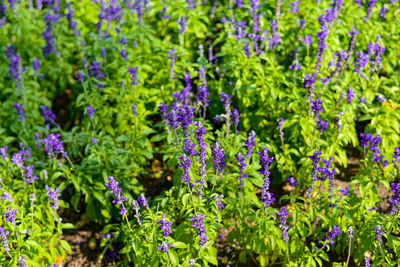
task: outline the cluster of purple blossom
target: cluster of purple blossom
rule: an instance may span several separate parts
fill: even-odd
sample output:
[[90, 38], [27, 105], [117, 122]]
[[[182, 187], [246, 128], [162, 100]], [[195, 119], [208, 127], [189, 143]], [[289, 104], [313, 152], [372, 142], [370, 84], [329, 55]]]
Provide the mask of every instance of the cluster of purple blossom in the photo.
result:
[[374, 137], [374, 136], [368, 133], [369, 134], [360, 133], [361, 138], [360, 145], [364, 147], [364, 157], [366, 154], [366, 148], [368, 148], [371, 150], [372, 154], [371, 160], [377, 163], [381, 163], [384, 169], [385, 168], [386, 168], [388, 164], [388, 160], [383, 160], [384, 158], [380, 149], [379, 148], [380, 143], [382, 139], [379, 134]]

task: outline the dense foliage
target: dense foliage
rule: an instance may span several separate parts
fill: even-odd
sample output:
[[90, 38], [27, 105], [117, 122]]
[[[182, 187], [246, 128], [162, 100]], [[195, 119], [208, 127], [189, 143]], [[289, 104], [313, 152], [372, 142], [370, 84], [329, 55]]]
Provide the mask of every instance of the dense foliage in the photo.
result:
[[400, 1], [355, 0], [351, 1], [334, 0], [270, 1], [246, 0], [151, 1], [145, 0], [70, 0], [0, 0], [0, 157], [0, 266], [61, 266], [72, 247], [61, 235], [68, 229], [76, 228], [69, 215], [79, 214], [102, 228], [98, 264], [108, 257], [115, 266], [237, 266], [243, 263], [258, 266], [397, 266], [400, 256], [400, 168], [400, 96]]

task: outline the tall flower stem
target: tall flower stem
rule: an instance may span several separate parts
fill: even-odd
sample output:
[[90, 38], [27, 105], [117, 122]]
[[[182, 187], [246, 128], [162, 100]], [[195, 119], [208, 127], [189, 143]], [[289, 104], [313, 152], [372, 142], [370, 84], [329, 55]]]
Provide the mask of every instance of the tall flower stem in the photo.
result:
[[291, 267], [290, 250], [289, 252], [289, 249], [288, 240], [286, 240], [286, 244], [287, 256], [288, 263], [290, 267]]
[[351, 248], [351, 236], [349, 239], [349, 244], [348, 255], [346, 263], [346, 267], [348, 267], [349, 262], [350, 258]]

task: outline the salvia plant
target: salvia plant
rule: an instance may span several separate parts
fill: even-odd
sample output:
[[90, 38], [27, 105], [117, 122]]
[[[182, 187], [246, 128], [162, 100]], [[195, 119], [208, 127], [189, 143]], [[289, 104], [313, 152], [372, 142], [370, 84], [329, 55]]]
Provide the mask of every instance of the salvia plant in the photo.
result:
[[[275, 1], [243, 0], [184, 0], [162, 1], [138, 0], [9, 0], [0, 2], [0, 179], [0, 266], [331, 266], [398, 266], [400, 261], [400, 25], [400, 1], [323, 0]], [[81, 241], [81, 232], [91, 233]]]

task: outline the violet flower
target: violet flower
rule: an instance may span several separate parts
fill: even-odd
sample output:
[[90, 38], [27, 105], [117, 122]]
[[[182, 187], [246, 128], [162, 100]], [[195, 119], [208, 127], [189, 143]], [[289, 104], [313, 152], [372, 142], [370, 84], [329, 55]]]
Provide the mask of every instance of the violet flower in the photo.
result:
[[14, 103], [13, 106], [13, 107], [16, 111], [18, 116], [17, 115], [17, 120], [20, 120], [25, 121], [26, 117], [25, 119], [25, 112], [24, 112], [22, 104], [18, 103]]
[[312, 160], [312, 164], [313, 168], [311, 174], [311, 179], [310, 186], [307, 191], [306, 194], [308, 198], [311, 197], [311, 194], [314, 189], [314, 186], [316, 180], [317, 180], [318, 162], [319, 164], [321, 152], [316, 149], [313, 155], [308, 157]]
[[238, 131], [239, 119], [240, 115], [237, 109], [235, 108], [234, 108], [231, 114], [233, 124], [234, 124], [235, 129], [235, 133], [237, 134], [240, 132]]
[[129, 199], [126, 197], [122, 197], [121, 194], [121, 188], [118, 187], [118, 183], [113, 176], [110, 176], [108, 177], [109, 183], [106, 183], [107, 188], [111, 189], [110, 190], [109, 192], [113, 194], [115, 199], [111, 201], [113, 202], [112, 203], [121, 205], [120, 215], [126, 214], [127, 211], [125, 207], [123, 202]]
[[[340, 230], [338, 226], [336, 225], [334, 226], [333, 226], [332, 230], [327, 232], [328, 238], [328, 240], [331, 246], [332, 245], [334, 244], [333, 240], [336, 236], [340, 235]], [[324, 239], [326, 239], [325, 237]]]
[[163, 229], [162, 234], [165, 238], [169, 236], [172, 232], [171, 228], [169, 227], [174, 223], [166, 221], [166, 215], [162, 215], [161, 217], [162, 219], [157, 222], [161, 225], [159, 227], [162, 231]]
[[137, 66], [133, 68], [129, 68], [127, 71], [130, 75], [131, 73], [131, 86], [137, 85], [141, 82], [138, 81], [138, 69], [139, 67]]
[[281, 211], [276, 213], [280, 216], [280, 223], [279, 228], [281, 229], [282, 233], [282, 238], [285, 242], [289, 240], [288, 234], [287, 231], [289, 227], [287, 224], [286, 218], [288, 215], [287, 209], [284, 205], [282, 208], [281, 206]]
[[55, 121], [56, 117], [54, 113], [53, 114], [49, 106], [45, 106], [41, 105], [40, 107], [40, 111], [45, 121], [47, 126], [49, 127], [51, 125], [58, 127], [58, 125]]
[[205, 235], [206, 229], [204, 225], [203, 220], [206, 217], [202, 214], [196, 213], [195, 216], [190, 217], [190, 221], [193, 223], [192, 226], [193, 227], [198, 230], [197, 235], [199, 238], [198, 245], [199, 243], [200, 247], [203, 247], [208, 239], [207, 235], [206, 237]]
[[391, 186], [392, 195], [390, 200], [389, 201], [391, 207], [390, 209], [392, 214], [396, 214], [399, 212], [400, 202], [400, 182], [398, 183], [392, 183]]
[[382, 235], [386, 233], [382, 230], [382, 226], [380, 225], [378, 225], [374, 228], [376, 232], [376, 239], [378, 242], [379, 246], [381, 246], [382, 240]]
[[10, 256], [9, 252], [10, 250], [9, 244], [7, 238], [8, 234], [9, 236], [9, 231], [8, 231], [4, 228], [0, 226], [0, 240], [2, 247], [3, 247], [5, 252]]
[[179, 33], [183, 34], [186, 30], [187, 22], [185, 20], [185, 16], [183, 15], [181, 15], [179, 20], [176, 21], [178, 24], [180, 28], [178, 31]]
[[191, 182], [190, 181], [189, 170], [191, 166], [191, 163], [192, 159], [191, 159], [185, 154], [182, 155], [177, 157], [180, 159], [180, 163], [179, 168], [183, 169], [183, 173], [181, 177], [182, 177], [182, 182], [187, 183]]
[[224, 152], [221, 147], [219, 142], [218, 141], [215, 145], [211, 145], [213, 161], [214, 163], [213, 167], [216, 171], [218, 177], [218, 173], [220, 173], [221, 174], [223, 169], [226, 164], [226, 162], [224, 162], [225, 157]]
[[263, 206], [268, 209], [271, 204], [275, 199], [273, 196], [273, 194], [269, 192], [269, 188], [270, 184], [269, 175], [270, 175], [269, 166], [272, 162], [273, 161], [273, 157], [269, 157], [268, 154], [268, 148], [265, 148], [257, 154], [261, 155], [260, 156], [260, 160], [261, 170], [258, 172], [263, 176], [262, 195], [261, 202], [262, 200]]
[[239, 182], [240, 186], [240, 192], [242, 192], [243, 180], [243, 179], [247, 177], [247, 174], [244, 173], [244, 168], [248, 165], [244, 163], [245, 159], [241, 152], [238, 152], [237, 157], [236, 155], [237, 165], [239, 167], [240, 171], [240, 176], [237, 178]]
[[17, 211], [17, 209], [11, 209], [11, 207], [7, 207], [7, 212], [6, 210], [3, 214], [5, 218], [6, 222], [10, 222], [13, 226], [15, 226], [15, 222], [16, 220], [15, 216]]
[[245, 155], [245, 157], [251, 157], [253, 152], [253, 148], [255, 145], [255, 144], [254, 140], [256, 136], [254, 131], [251, 131], [248, 137], [245, 142], [244, 142], [246, 146], [247, 152]]
[[87, 112], [86, 112], [85, 116], [89, 116], [91, 121], [92, 119], [93, 121], [93, 116], [94, 114], [97, 109], [95, 109], [89, 105], [87, 105], [86, 108]]

